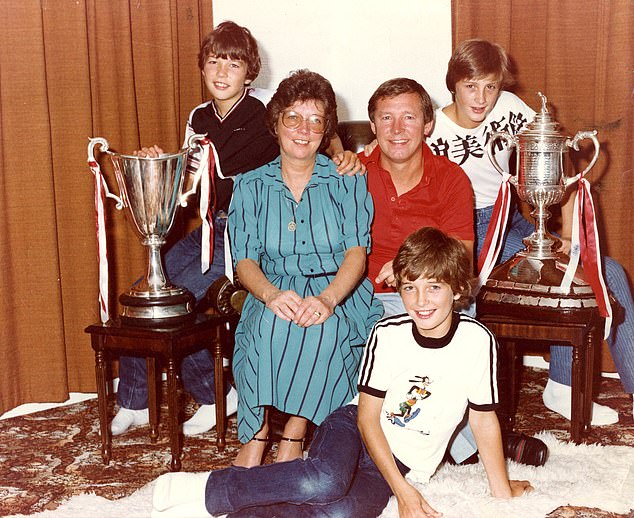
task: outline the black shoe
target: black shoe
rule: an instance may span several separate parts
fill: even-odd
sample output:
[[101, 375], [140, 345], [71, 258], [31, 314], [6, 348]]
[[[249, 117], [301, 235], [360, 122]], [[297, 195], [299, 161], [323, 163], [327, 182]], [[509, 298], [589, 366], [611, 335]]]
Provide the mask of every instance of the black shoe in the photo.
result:
[[540, 440], [524, 434], [510, 432], [505, 435], [503, 443], [505, 457], [518, 463], [535, 466], [541, 466], [545, 464], [548, 458], [549, 453], [548, 448], [544, 442]]

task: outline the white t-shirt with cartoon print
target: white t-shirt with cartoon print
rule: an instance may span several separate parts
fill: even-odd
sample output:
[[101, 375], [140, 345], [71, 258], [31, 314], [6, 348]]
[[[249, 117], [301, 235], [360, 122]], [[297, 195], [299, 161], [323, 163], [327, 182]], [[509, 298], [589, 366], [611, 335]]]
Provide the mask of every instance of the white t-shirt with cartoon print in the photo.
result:
[[393, 454], [411, 470], [410, 476], [421, 482], [426, 482], [436, 470], [444, 455], [449, 439], [464, 416], [467, 406], [481, 411], [494, 410], [498, 402], [497, 383], [497, 343], [492, 333], [473, 318], [453, 312], [451, 329], [445, 337], [438, 339], [422, 337], [408, 314], [383, 318], [375, 326], [368, 340], [361, 365], [358, 390], [384, 399], [381, 412], [380, 423]]
[[[444, 156], [461, 166], [471, 181], [475, 196], [476, 209], [488, 207], [495, 203], [502, 180], [501, 174], [495, 169], [488, 156], [487, 148], [491, 133], [495, 131], [504, 131], [512, 135], [519, 133], [528, 123], [533, 122], [536, 112], [514, 94], [503, 90], [499, 95], [496, 105], [481, 124], [472, 129], [463, 128], [455, 123], [440, 109], [436, 109], [434, 129], [426, 141], [434, 154]], [[504, 141], [498, 139], [495, 145], [495, 158], [504, 171], [509, 172], [509, 164], [510, 152]]]

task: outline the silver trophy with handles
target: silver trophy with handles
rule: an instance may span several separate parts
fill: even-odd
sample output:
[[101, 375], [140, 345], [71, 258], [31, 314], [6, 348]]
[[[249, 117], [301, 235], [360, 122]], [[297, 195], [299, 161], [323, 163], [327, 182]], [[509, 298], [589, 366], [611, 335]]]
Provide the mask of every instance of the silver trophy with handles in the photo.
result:
[[[524, 130], [515, 136], [505, 132], [493, 132], [488, 143], [488, 153], [493, 165], [515, 188], [520, 199], [528, 203], [532, 208], [531, 215], [535, 223], [535, 231], [523, 240], [526, 247], [484, 277], [481, 271], [481, 284], [480, 301], [487, 303], [511, 303], [526, 307], [533, 306], [564, 308], [597, 307], [593, 291], [587, 282], [582, 267], [570, 261], [568, 256], [560, 250], [561, 241], [547, 231], [547, 222], [550, 217], [549, 207], [560, 203], [568, 187], [581, 180], [597, 161], [599, 154], [599, 143], [596, 137], [597, 131], [580, 131], [572, 138], [565, 136], [548, 110], [546, 97], [540, 92], [541, 110]], [[567, 175], [569, 149], [579, 150], [579, 143], [585, 139], [591, 140], [594, 146], [594, 153], [586, 168], [576, 175]], [[509, 176], [496, 162], [494, 149], [498, 140], [503, 140], [511, 148], [516, 148], [516, 172]], [[495, 231], [493, 220], [488, 231], [488, 235], [504, 235], [499, 225]]]
[[[188, 141], [188, 147], [175, 153], [163, 154], [156, 158], [143, 157], [118, 153], [110, 150], [107, 140], [101, 137], [89, 139], [88, 152], [89, 163], [96, 168], [100, 176], [99, 168], [94, 156], [94, 151], [97, 146], [111, 158], [120, 195], [109, 192], [105, 180], [97, 180], [104, 191], [103, 199], [110, 198], [115, 200], [117, 209], [127, 208], [126, 212], [148, 253], [147, 274], [119, 297], [122, 320], [134, 324], [177, 323], [192, 314], [195, 298], [187, 289], [172, 285], [164, 272], [161, 257], [161, 250], [172, 227], [179, 207], [186, 206], [188, 197], [196, 191], [202, 171], [197, 172], [191, 189], [183, 194], [185, 172], [189, 154], [204, 135], [193, 135]], [[106, 244], [99, 242], [100, 248]]]

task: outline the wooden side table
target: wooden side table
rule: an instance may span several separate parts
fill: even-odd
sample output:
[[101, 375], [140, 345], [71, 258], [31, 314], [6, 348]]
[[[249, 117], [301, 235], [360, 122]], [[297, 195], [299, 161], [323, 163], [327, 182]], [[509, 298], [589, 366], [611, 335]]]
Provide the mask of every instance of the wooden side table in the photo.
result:
[[108, 417], [107, 382], [107, 364], [113, 356], [124, 354], [146, 358], [148, 377], [148, 398], [150, 429], [150, 437], [153, 443], [158, 439], [158, 409], [156, 359], [166, 367], [167, 375], [168, 415], [171, 455], [170, 469], [178, 472], [181, 468], [181, 455], [182, 443], [180, 426], [178, 420], [178, 400], [177, 369], [181, 359], [186, 355], [206, 347], [210, 348], [214, 361], [216, 410], [217, 424], [217, 446], [220, 451], [225, 448], [225, 409], [223, 359], [223, 345], [231, 340], [229, 328], [235, 326], [237, 316], [198, 314], [190, 320], [178, 325], [155, 327], [129, 325], [116, 320], [103, 324], [98, 323], [89, 326], [84, 330], [91, 335], [91, 345], [95, 352], [95, 363], [103, 462], [108, 464], [112, 455], [111, 444], [112, 440]]
[[597, 309], [583, 309], [568, 311], [541, 309], [533, 311], [511, 305], [489, 305], [478, 303], [478, 317], [496, 336], [500, 345], [500, 389], [502, 426], [512, 429], [517, 402], [518, 382], [518, 352], [516, 346], [518, 342], [527, 342], [545, 347], [560, 345], [572, 347], [572, 363], [571, 440], [577, 443], [581, 442], [582, 436], [590, 430], [595, 357], [595, 351], [599, 350], [604, 321], [599, 315]]

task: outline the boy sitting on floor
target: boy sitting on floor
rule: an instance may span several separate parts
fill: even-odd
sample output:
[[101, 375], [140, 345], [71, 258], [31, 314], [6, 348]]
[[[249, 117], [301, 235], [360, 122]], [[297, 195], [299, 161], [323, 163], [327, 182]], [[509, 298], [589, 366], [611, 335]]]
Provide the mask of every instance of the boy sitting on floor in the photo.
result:
[[386, 317], [376, 324], [368, 340], [360, 371], [358, 404], [354, 402], [335, 411], [317, 429], [307, 458], [246, 469], [235, 467], [200, 474], [168, 473], [158, 479], [154, 490], [153, 517], [176, 516], [206, 516], [227, 513], [232, 517], [311, 516], [347, 516], [375, 518], [382, 512], [392, 494], [396, 496], [400, 516], [435, 517], [442, 516], [405, 477], [424, 483], [433, 475], [442, 459], [451, 436], [469, 406], [469, 419], [487, 475], [492, 495], [501, 499], [519, 496], [532, 488], [528, 481], [509, 481], [503, 454], [500, 428], [494, 409], [498, 402], [496, 378], [497, 344], [493, 335], [475, 319], [455, 312], [455, 308], [468, 302], [471, 294], [471, 267], [464, 245], [434, 228], [426, 227], [411, 234], [400, 248], [394, 262], [394, 275], [408, 314]]

